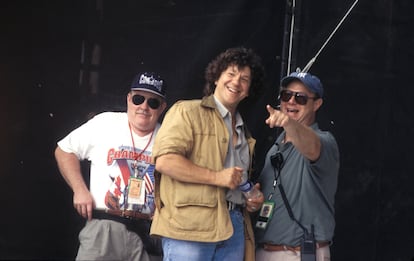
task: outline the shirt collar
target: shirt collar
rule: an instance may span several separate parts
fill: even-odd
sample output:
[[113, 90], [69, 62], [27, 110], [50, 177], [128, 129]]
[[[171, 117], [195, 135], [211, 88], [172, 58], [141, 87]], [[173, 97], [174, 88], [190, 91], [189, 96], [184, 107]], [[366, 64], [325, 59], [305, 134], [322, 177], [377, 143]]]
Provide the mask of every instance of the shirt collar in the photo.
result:
[[[230, 113], [220, 101], [213, 95], [214, 99], [215, 102], [218, 110], [223, 119], [228, 115], [230, 115]], [[237, 110], [236, 113], [236, 123], [235, 127], [237, 128], [243, 126], [243, 121], [241, 117], [241, 116]]]

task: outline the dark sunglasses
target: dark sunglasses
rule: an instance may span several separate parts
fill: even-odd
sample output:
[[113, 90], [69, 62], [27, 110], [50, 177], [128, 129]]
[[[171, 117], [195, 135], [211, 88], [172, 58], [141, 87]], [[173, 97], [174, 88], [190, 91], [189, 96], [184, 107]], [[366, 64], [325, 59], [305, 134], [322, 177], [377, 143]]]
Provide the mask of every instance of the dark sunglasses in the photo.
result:
[[317, 97], [310, 97], [303, 93], [299, 92], [294, 92], [287, 90], [282, 90], [280, 93], [279, 98], [284, 102], [288, 102], [291, 98], [293, 95], [297, 104], [298, 103], [300, 105], [306, 105], [308, 100], [309, 99], [313, 99], [315, 100], [319, 98]]
[[150, 108], [155, 110], [159, 108], [161, 104], [161, 102], [159, 99], [153, 98], [145, 98], [144, 96], [137, 94], [136, 94], [132, 96], [132, 100], [133, 104], [138, 105], [142, 104], [146, 99], [147, 101], [147, 103]]

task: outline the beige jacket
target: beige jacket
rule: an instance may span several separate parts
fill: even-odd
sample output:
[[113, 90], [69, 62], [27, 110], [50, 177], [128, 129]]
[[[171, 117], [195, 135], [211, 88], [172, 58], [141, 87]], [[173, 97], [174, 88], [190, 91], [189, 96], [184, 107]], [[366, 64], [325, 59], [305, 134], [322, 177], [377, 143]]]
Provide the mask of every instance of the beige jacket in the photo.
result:
[[[228, 239], [233, 234], [233, 230], [225, 197], [226, 189], [221, 187], [181, 182], [164, 175], [157, 173], [155, 191], [157, 206], [151, 228], [150, 234], [185, 240], [207, 242], [216, 242]], [[180, 101], [170, 108], [165, 117], [154, 142], [153, 153], [154, 159], [162, 155], [170, 153], [183, 155], [197, 165], [217, 171], [223, 169], [229, 143], [229, 134], [222, 118], [217, 110], [213, 96], [208, 96], [200, 100]], [[249, 214], [244, 209], [246, 238], [246, 248], [249, 252], [245, 260], [254, 260], [254, 239]], [[246, 129], [246, 137], [249, 144], [250, 158], [252, 158], [255, 141]]]

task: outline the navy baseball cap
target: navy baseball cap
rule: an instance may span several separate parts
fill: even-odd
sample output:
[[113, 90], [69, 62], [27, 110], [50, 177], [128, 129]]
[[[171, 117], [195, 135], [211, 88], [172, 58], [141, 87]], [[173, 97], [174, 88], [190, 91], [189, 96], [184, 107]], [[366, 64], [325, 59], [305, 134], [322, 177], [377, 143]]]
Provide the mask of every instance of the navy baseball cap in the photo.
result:
[[292, 81], [297, 80], [301, 82], [312, 92], [316, 94], [320, 97], [322, 98], [323, 96], [324, 90], [321, 82], [319, 78], [309, 73], [298, 72], [294, 72], [289, 75], [290, 76], [285, 76], [281, 81], [281, 86], [284, 88], [288, 86]]
[[150, 72], [141, 72], [143, 73], [138, 73], [134, 78], [131, 85], [131, 90], [137, 90], [150, 92], [160, 96], [165, 99], [165, 81], [158, 75], [154, 73]]

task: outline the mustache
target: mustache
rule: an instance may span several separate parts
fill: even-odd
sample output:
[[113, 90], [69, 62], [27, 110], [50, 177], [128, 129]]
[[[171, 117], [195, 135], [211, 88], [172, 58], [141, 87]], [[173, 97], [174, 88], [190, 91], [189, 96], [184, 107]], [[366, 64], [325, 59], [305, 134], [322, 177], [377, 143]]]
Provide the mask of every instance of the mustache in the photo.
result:
[[138, 109], [134, 112], [137, 114], [141, 114], [147, 116], [151, 116], [151, 114], [148, 110]]

